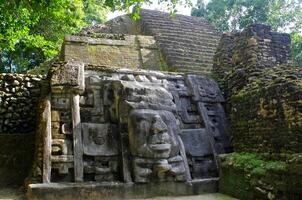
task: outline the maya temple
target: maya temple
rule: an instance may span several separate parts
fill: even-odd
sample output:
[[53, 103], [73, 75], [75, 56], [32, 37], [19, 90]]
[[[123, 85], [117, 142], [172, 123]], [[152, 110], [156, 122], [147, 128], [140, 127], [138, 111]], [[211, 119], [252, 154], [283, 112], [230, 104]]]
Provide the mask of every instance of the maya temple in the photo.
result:
[[[47, 72], [43, 74], [0, 74], [0, 184], [25, 183], [27, 200], [76, 199], [140, 199], [161, 196], [179, 196], [221, 192], [241, 199], [302, 200], [302, 70], [290, 58], [290, 36], [285, 33], [273, 32], [270, 27], [262, 24], [253, 24], [241, 32], [231, 33], [221, 33], [212, 25], [202, 18], [180, 15], [171, 16], [164, 12], [142, 9], [140, 13], [140, 20], [134, 22], [129, 15], [120, 16], [105, 23], [85, 28], [79, 33], [65, 36], [59, 60], [47, 64]], [[247, 157], [238, 157], [245, 152]]]

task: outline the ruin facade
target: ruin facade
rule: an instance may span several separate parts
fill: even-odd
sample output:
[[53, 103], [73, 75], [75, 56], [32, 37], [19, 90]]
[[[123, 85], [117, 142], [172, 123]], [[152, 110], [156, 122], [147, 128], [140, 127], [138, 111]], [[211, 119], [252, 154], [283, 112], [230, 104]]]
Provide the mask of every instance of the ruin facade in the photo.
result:
[[[0, 74], [0, 152], [0, 162], [6, 165], [0, 165], [0, 183], [16, 180], [20, 182], [29, 174], [27, 199], [116, 199], [141, 198], [170, 195], [187, 195], [218, 191], [218, 183], [220, 191], [242, 199], [301, 199], [301, 148], [302, 112], [301, 108], [302, 90], [302, 71], [290, 59], [290, 38], [288, 34], [272, 32], [268, 25], [255, 24], [240, 32], [219, 34], [212, 25], [202, 19], [180, 15], [173, 16], [157, 11], [141, 10], [141, 21], [132, 21], [129, 15], [121, 16], [104, 24], [85, 28], [79, 33], [65, 37], [59, 61], [50, 64], [48, 76]], [[236, 154], [225, 154], [233, 151], [246, 153], [252, 160], [236, 160]], [[256, 158], [249, 154], [262, 156]]]
[[[101, 183], [106, 184], [109, 188], [118, 183], [124, 188], [123, 184], [146, 184], [153, 183], [170, 184], [174, 182], [187, 190], [181, 194], [196, 194], [200, 191], [193, 191], [193, 185], [199, 185], [210, 184], [209, 191], [215, 191], [217, 186], [218, 168], [218, 154], [231, 152], [231, 147], [227, 132], [227, 122], [222, 104], [224, 99], [215, 81], [205, 76], [199, 75], [192, 75], [172, 74], [152, 71], [121, 69], [116, 69], [89, 65], [84, 67], [84, 63], [70, 62], [54, 65], [51, 81], [50, 95], [44, 108], [45, 118], [39, 123], [44, 124], [40, 137], [44, 139], [43, 148], [44, 155], [37, 166], [42, 166], [41, 173], [42, 184], [32, 184], [32, 195], [39, 194], [39, 187], [52, 187], [51, 183], [60, 183], [73, 182], [85, 184]], [[120, 194], [119, 198], [130, 198], [125, 194]], [[146, 192], [143, 197], [155, 195]], [[165, 191], [165, 186], [160, 190]]]

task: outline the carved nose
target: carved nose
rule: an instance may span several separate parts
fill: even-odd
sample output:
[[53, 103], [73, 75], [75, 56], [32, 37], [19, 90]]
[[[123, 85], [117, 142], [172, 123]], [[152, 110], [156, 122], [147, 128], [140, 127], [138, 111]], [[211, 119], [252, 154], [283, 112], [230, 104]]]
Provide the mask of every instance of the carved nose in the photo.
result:
[[153, 118], [152, 129], [152, 130], [154, 134], [158, 134], [162, 133], [161, 134], [165, 133], [168, 129], [166, 124], [163, 121], [159, 115], [157, 115]]

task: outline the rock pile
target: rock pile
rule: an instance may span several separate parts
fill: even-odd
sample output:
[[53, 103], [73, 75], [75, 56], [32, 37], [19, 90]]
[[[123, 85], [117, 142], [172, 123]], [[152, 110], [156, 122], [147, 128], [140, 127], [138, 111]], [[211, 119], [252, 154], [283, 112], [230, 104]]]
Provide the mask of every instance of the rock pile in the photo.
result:
[[0, 133], [25, 133], [32, 132], [35, 128], [37, 103], [40, 95], [40, 85], [42, 77], [41, 75], [34, 75], [12, 74], [0, 74]]

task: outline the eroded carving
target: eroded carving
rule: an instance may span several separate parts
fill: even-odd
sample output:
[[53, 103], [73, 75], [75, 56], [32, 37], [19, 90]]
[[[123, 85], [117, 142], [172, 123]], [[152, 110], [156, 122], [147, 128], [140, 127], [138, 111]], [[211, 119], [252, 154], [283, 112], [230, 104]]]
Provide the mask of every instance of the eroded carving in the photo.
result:
[[144, 109], [138, 109], [130, 111], [128, 128], [129, 132], [129, 142], [131, 153], [134, 156], [142, 157], [147, 158], [168, 158], [177, 155], [179, 152], [179, 148], [178, 143], [175, 136], [178, 126], [174, 123], [176, 120], [172, 113], [167, 111], [159, 111]]
[[[52, 174], [51, 181], [64, 181], [129, 182], [141, 183], [175, 181], [184, 182], [218, 176], [216, 154], [227, 152], [230, 148], [226, 131], [226, 121], [223, 108], [221, 104], [224, 100], [216, 83], [205, 76], [165, 74], [157, 72], [121, 70], [86, 70], [85, 75], [85, 90], [66, 90], [64, 85], [60, 86], [59, 82], [54, 86], [62, 90], [53, 90], [51, 105], [51, 123], [52, 129], [51, 154], [51, 164]], [[78, 80], [84, 80], [83, 76]]]
[[118, 153], [118, 148], [117, 129], [115, 126], [108, 124], [83, 123], [82, 123], [83, 148], [84, 152], [85, 155], [94, 156], [116, 156]]
[[171, 112], [145, 109], [135, 109], [130, 112], [128, 125], [130, 152], [133, 157], [133, 162], [135, 182], [148, 182], [153, 179], [156, 179], [160, 181], [169, 180], [185, 181], [184, 172], [185, 174], [184, 160], [179, 154], [180, 151], [177, 136], [179, 132], [179, 128], [177, 124], [174, 116]]

